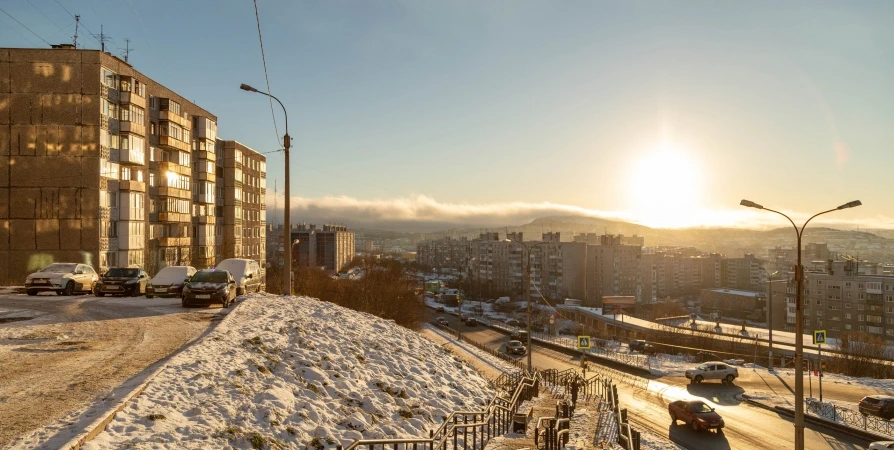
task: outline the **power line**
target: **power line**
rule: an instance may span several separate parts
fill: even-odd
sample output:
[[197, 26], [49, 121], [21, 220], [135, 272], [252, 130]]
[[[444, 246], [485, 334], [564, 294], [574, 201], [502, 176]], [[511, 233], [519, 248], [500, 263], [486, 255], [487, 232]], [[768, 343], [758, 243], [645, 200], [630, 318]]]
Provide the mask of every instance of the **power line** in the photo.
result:
[[30, 1], [32, 0], [27, 0], [29, 4], [48, 20], [59, 28], [59, 29], [64, 31], [64, 29], [49, 17], [45, 14]]
[[[127, 0], [130, 5], [132, 10], [137, 17], [145, 31], [146, 35], [150, 35], [149, 34], [148, 30], [137, 11], [136, 10], [131, 0]], [[144, 39], [144, 40], [151, 49], [151, 45], [147, 39]]]
[[63, 5], [58, 0], [54, 0], [59, 6], [82, 26], [83, 26], [88, 33], [92, 37], [99, 43], [102, 44], [93, 32], [87, 26], [83, 21], [79, 21], [79, 17], [72, 13]]
[[278, 143], [280, 139], [272, 101], [272, 97], [270, 97], [270, 86], [266, 63], [265, 54], [261, 32], [261, 29], [257, 4], [257, 0], [254, 0], [254, 6], [258, 31], [262, 59], [267, 89], [268, 99], [270, 106], [271, 114], [273, 118], [276, 136], [276, 140]]
[[33, 31], [22, 23], [17, 19], [1, 8], [0, 7], [0, 11], [1, 11], [5, 14], [11, 18], [24, 28], [30, 32], [44, 42], [49, 46], [52, 46], [49, 42], [40, 36], [38, 35]]
[[5, 21], [0, 21], [0, 23], [1, 23], [6, 26], [6, 29], [8, 29], [12, 30], [17, 34], [30, 43], [35, 46], [38, 45], [26, 35], [22, 34], [20, 31], [13, 27], [8, 25]]

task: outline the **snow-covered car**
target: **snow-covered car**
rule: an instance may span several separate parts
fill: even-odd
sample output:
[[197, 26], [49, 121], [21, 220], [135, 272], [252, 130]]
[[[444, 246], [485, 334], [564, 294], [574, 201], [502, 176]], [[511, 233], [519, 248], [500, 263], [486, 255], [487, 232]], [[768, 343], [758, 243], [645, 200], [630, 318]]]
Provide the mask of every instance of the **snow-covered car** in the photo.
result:
[[101, 297], [107, 294], [111, 295], [128, 296], [140, 296], [144, 291], [149, 278], [148, 274], [140, 268], [134, 267], [127, 267], [125, 268], [111, 268], [103, 274], [95, 285], [94, 292], [95, 295]]
[[512, 340], [506, 344], [506, 352], [510, 354], [518, 354], [522, 355], [526, 354], [526, 349], [525, 345], [521, 342], [516, 340]]
[[181, 297], [183, 288], [185, 281], [195, 274], [197, 270], [191, 266], [170, 266], [162, 269], [147, 283], [145, 290], [146, 298], [153, 298], [154, 296], [163, 297]]
[[229, 258], [217, 264], [216, 269], [227, 271], [233, 276], [236, 282], [237, 290], [237, 295], [242, 295], [248, 292], [259, 292], [265, 289], [265, 281], [260, 269], [258, 262], [253, 260], [240, 258]]
[[99, 277], [92, 267], [86, 264], [70, 263], [53, 263], [34, 273], [27, 276], [25, 282], [26, 291], [28, 295], [33, 296], [42, 291], [53, 291], [59, 295], [72, 295], [76, 292], [91, 292]]
[[216, 269], [204, 269], [196, 272], [183, 287], [182, 302], [182, 306], [185, 307], [199, 303], [207, 304], [214, 303], [221, 303], [225, 309], [235, 300], [237, 293], [237, 284], [232, 274], [228, 271]]
[[710, 361], [702, 364], [692, 369], [686, 370], [685, 375], [694, 384], [700, 383], [705, 380], [720, 380], [725, 384], [730, 384], [739, 376], [737, 368], [731, 366], [725, 363], [718, 361]]
[[885, 450], [894, 449], [894, 441], [878, 441], [870, 443], [868, 450]]

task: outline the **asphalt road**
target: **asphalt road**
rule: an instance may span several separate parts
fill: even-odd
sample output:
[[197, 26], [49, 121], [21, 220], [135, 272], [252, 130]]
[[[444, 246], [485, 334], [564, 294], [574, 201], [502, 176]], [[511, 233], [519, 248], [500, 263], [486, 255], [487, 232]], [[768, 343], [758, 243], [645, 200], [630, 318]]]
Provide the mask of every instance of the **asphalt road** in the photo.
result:
[[160, 299], [77, 296], [42, 295], [32, 297], [21, 295], [0, 295], [0, 425], [0, 447], [10, 444], [16, 438], [60, 421], [75, 422], [81, 412], [120, 386], [206, 330], [213, 320], [222, 318], [225, 311], [218, 304], [208, 308], [181, 308], [179, 298]]
[[[718, 383], [707, 383], [692, 385], [683, 377], [673, 377], [653, 379], [631, 376], [634, 384], [618, 383], [619, 394], [623, 407], [629, 409], [631, 419], [635, 425], [660, 435], [668, 436], [673, 442], [692, 450], [758, 449], [783, 449], [792, 447], [794, 432], [792, 419], [761, 408], [752, 406], [738, 399], [737, 395], [746, 392], [750, 387], [737, 383], [729, 386]], [[722, 433], [696, 432], [682, 424], [672, 425], [667, 410], [667, 404], [676, 399], [702, 398], [714, 405], [725, 421], [726, 427]], [[869, 442], [808, 424], [805, 430], [805, 446], [810, 449], [865, 449]], [[434, 314], [448, 318], [453, 328], [459, 327], [470, 338], [493, 348], [501, 348], [509, 340], [506, 335], [482, 326], [470, 327], [458, 324], [456, 317], [444, 314]], [[534, 366], [543, 369], [554, 368], [560, 370], [579, 367], [579, 359], [553, 350], [538, 348], [535, 343], [535, 350], [532, 357]], [[839, 397], [858, 400], [862, 395], [838, 387], [831, 389], [830, 398]], [[591, 362], [590, 369], [599, 371], [599, 365]], [[746, 383], [762, 383], [754, 379]]]

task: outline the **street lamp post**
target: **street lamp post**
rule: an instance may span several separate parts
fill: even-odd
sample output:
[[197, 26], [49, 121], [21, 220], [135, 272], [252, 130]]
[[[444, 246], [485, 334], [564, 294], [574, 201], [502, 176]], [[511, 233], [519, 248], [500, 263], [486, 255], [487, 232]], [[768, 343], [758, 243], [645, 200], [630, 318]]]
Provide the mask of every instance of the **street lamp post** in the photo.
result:
[[524, 288], [527, 307], [527, 370], [530, 374], [532, 371], [532, 307], [530, 296], [530, 285], [531, 251], [538, 246], [546, 243], [546, 241], [540, 242], [530, 246], [522, 241], [508, 241], [522, 244], [526, 250], [526, 258], [525, 279]]
[[773, 363], [773, 356], [772, 323], [772, 284], [773, 278], [779, 271], [774, 271], [771, 275], [765, 268], [760, 268], [768, 275], [768, 298], [767, 305], [769, 352], [768, 372], [774, 372]]
[[283, 109], [285, 118], [285, 134], [283, 138], [285, 183], [284, 193], [285, 199], [284, 205], [283, 234], [284, 249], [287, 253], [284, 259], [284, 294], [288, 295], [292, 295], [292, 276], [291, 263], [292, 251], [290, 243], [291, 239], [290, 212], [290, 165], [289, 161], [290, 139], [288, 128], [287, 112], [280, 100], [271, 94], [264, 92], [243, 83], [240, 85], [240, 89], [250, 92], [258, 93], [269, 97], [277, 101]]
[[801, 261], [801, 243], [804, 229], [811, 220], [820, 215], [839, 210], [860, 206], [861, 202], [857, 200], [841, 205], [836, 208], [818, 213], [810, 217], [799, 229], [791, 218], [779, 211], [773, 210], [751, 201], [742, 199], [739, 205], [769, 211], [783, 216], [792, 224], [796, 232], [797, 240], [797, 264], [795, 268], [796, 288], [796, 319], [795, 330], [796, 334], [795, 353], [795, 419], [794, 425], [795, 429], [795, 450], [804, 450], [805, 446], [804, 437], [803, 359], [803, 317], [802, 298], [804, 273]]

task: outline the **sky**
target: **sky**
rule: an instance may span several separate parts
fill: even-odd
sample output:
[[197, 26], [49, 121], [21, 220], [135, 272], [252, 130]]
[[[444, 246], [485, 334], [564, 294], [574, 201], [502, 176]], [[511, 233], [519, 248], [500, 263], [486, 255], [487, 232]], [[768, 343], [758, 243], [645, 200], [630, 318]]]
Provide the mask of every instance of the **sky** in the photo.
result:
[[[263, 153], [279, 149], [285, 128], [281, 109], [263, 97], [237, 89], [242, 82], [277, 95], [290, 115], [292, 221], [322, 220], [348, 223], [363, 217], [476, 224], [511, 225], [557, 212], [615, 218], [658, 227], [716, 226], [779, 227], [789, 223], [775, 214], [738, 206], [743, 197], [788, 214], [800, 224], [813, 214], [859, 198], [861, 207], [820, 217], [815, 223], [850, 228], [893, 228], [894, 106], [894, 3], [884, 0], [855, 2], [545, 1], [257, 1], [267, 69], [266, 80], [253, 1], [14, 0], [0, 5], [0, 47], [39, 47], [72, 41], [75, 14], [81, 14], [80, 45], [97, 49], [100, 26], [111, 38], [107, 50], [121, 56], [130, 38], [130, 61], [137, 69], [217, 115], [221, 138], [237, 140]], [[274, 185], [283, 193], [283, 154], [268, 154], [268, 201], [274, 222]]]

